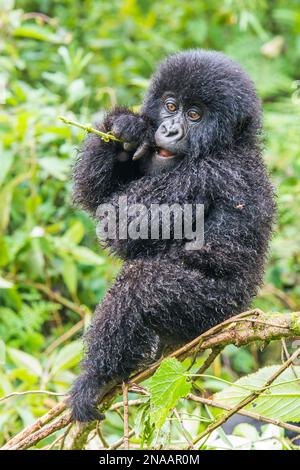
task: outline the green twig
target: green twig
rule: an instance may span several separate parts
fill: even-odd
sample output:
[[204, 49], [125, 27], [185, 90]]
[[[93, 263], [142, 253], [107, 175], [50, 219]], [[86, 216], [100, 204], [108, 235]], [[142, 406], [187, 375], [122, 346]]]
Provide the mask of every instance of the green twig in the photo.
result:
[[66, 124], [74, 126], [84, 130], [89, 133], [93, 133], [101, 137], [103, 141], [107, 142], [112, 141], [118, 142], [122, 142], [122, 140], [114, 136], [113, 134], [109, 133], [105, 133], [98, 130], [89, 125], [84, 125], [78, 122], [69, 119], [63, 116], [58, 116], [58, 119], [65, 123]]

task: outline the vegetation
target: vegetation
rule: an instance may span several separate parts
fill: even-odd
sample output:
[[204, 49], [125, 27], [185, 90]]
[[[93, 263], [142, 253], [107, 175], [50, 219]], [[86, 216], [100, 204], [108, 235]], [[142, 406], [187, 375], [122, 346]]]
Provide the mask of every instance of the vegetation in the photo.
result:
[[[300, 17], [298, 0], [232, 0], [212, 1], [88, 0], [0, 0], [0, 341], [0, 397], [16, 392], [45, 390], [53, 394], [23, 394], [0, 401], [0, 445], [49, 410], [60, 399], [55, 394], [66, 393], [77, 372], [82, 350], [80, 338], [93, 310], [119, 270], [120, 261], [109, 256], [97, 246], [94, 224], [87, 215], [72, 206], [70, 198], [70, 169], [84, 131], [61, 122], [57, 116], [62, 115], [81, 123], [91, 122], [103, 115], [105, 109], [119, 103], [138, 108], [153, 68], [167, 54], [186, 48], [199, 47], [221, 50], [242, 63], [254, 80], [264, 104], [265, 118], [265, 157], [278, 193], [278, 224], [271, 248], [265, 284], [254, 306], [271, 313], [297, 312], [300, 302], [300, 157], [299, 134], [300, 104]], [[129, 407], [129, 424], [135, 432], [130, 434], [130, 446], [140, 448], [185, 448], [202, 434], [215, 417], [223, 413], [203, 402], [179, 399], [192, 392], [188, 378], [191, 358], [181, 363], [167, 359], [153, 377], [142, 384], [151, 395], [150, 401], [130, 391], [129, 400], [143, 400], [142, 404]], [[226, 406], [234, 406], [256, 387], [262, 387], [280, 366], [282, 357], [296, 351], [297, 340], [289, 340], [288, 344], [275, 342], [263, 351], [253, 344], [243, 347], [227, 346], [204, 373], [196, 377], [193, 382], [202, 398], [212, 397]], [[267, 448], [294, 449], [296, 445], [283, 428], [269, 423], [261, 431], [243, 422], [234, 431], [218, 428], [195, 448]], [[287, 369], [279, 379], [278, 394], [274, 393], [276, 383], [258, 400], [259, 412], [274, 420], [300, 422], [299, 366]], [[123, 406], [109, 413], [88, 445], [94, 448], [111, 445], [123, 437]], [[40, 448], [52, 445], [55, 449], [62, 447], [61, 430], [36, 444]], [[160, 386], [166, 378], [172, 386], [172, 397]], [[193, 366], [195, 373], [204, 361], [204, 352]], [[158, 396], [167, 398], [164, 407]]]

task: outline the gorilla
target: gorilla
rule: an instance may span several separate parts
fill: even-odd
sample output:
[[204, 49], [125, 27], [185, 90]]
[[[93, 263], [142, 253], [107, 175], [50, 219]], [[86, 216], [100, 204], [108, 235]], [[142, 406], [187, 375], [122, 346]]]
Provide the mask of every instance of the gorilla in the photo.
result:
[[106, 142], [94, 134], [89, 134], [85, 140], [74, 166], [74, 201], [96, 218], [99, 204], [110, 204], [118, 212], [119, 196], [126, 196], [129, 204], [142, 204], [150, 211], [151, 204], [202, 204], [204, 208], [204, 244], [197, 250], [186, 250], [187, 239], [176, 239], [172, 230], [169, 239], [116, 238], [106, 241], [112, 252], [124, 260], [123, 268], [96, 311], [86, 336], [86, 353], [82, 365], [82, 372], [73, 385], [69, 401], [74, 420], [83, 422], [102, 418], [96, 406], [115, 384], [126, 379], [134, 372], [157, 359], [165, 349], [175, 347], [193, 339], [211, 327], [247, 308], [261, 283], [275, 213], [274, 194], [262, 157], [261, 132], [261, 106], [252, 82], [239, 64], [217, 51], [191, 50], [172, 55], [163, 62], [153, 76], [140, 112], [136, 113], [126, 108], [117, 107], [108, 113], [97, 129], [106, 132], [110, 131], [123, 142]]

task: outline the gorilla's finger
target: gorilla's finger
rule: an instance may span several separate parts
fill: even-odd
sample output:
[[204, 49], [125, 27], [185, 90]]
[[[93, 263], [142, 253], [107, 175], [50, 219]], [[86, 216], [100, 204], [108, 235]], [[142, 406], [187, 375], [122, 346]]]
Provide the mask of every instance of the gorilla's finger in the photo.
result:
[[149, 144], [146, 142], [144, 142], [144, 143], [140, 145], [136, 151], [133, 156], [133, 160], [138, 160], [147, 152], [149, 148]]
[[134, 150], [137, 146], [138, 145], [134, 142], [124, 142], [123, 147], [125, 151], [130, 151]]

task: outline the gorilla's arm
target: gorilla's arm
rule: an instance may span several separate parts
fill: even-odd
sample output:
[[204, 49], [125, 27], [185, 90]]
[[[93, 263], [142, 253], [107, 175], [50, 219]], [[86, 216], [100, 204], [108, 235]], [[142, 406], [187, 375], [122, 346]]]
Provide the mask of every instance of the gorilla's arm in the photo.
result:
[[[149, 143], [153, 141], [154, 131], [152, 124], [147, 117], [132, 112], [128, 109], [124, 108], [116, 108], [107, 115], [102, 124], [95, 127], [104, 132], [110, 131], [125, 142], [131, 144], [126, 147], [127, 151], [124, 150], [122, 143], [114, 142], [105, 142], [98, 136], [94, 134], [89, 134], [85, 140], [79, 153], [79, 157], [75, 163], [73, 175], [74, 184], [73, 189], [74, 201], [94, 215], [99, 204], [106, 198], [119, 189], [125, 186], [131, 181], [140, 177], [138, 163], [132, 160], [135, 149], [145, 142]], [[133, 142], [134, 146], [130, 147]]]
[[[97, 309], [86, 337], [87, 353], [83, 363], [81, 374], [73, 386], [70, 402], [74, 420], [85, 421], [97, 418], [95, 405], [115, 383], [127, 378], [136, 370], [159, 357], [163, 345], [172, 344], [180, 344], [193, 338], [238, 310], [239, 293], [244, 287], [238, 279], [230, 284], [224, 281], [207, 278], [195, 270], [184, 269], [182, 265], [166, 260], [157, 261], [141, 260], [125, 265], [119, 277]], [[229, 298], [232, 303], [225, 302]]]

